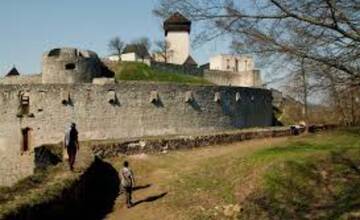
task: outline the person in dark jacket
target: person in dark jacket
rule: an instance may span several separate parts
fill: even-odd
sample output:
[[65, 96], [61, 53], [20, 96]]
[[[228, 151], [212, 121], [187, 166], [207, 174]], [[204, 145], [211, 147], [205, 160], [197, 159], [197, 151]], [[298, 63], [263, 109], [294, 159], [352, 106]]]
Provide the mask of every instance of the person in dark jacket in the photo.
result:
[[73, 171], [76, 158], [77, 151], [79, 150], [78, 133], [78, 132], [76, 128], [76, 124], [72, 122], [70, 128], [66, 131], [65, 135], [64, 146], [67, 150], [69, 166], [71, 171]]

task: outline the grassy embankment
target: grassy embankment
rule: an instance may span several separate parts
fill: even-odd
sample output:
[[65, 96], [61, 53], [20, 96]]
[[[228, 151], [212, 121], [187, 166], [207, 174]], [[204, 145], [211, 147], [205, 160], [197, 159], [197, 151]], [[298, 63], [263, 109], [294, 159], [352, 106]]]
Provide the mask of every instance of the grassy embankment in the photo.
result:
[[203, 78], [179, 73], [171, 73], [155, 70], [145, 64], [132, 62], [122, 62], [111, 67], [111, 69], [115, 72], [115, 78], [117, 81], [122, 80], [148, 81], [165, 82], [185, 84], [211, 84]]
[[64, 167], [60, 165], [49, 169], [36, 172], [35, 175], [31, 176], [20, 181], [12, 187], [0, 187], [0, 219], [9, 213], [16, 213], [21, 207], [26, 206], [31, 206], [49, 201], [50, 201], [55, 197], [62, 194], [61, 193], [64, 189], [70, 187], [73, 182], [77, 180], [78, 175], [73, 175], [69, 172], [64, 172]]
[[[137, 175], [139, 185], [153, 184], [152, 186], [135, 192], [134, 197], [140, 204], [131, 209], [124, 209], [121, 197], [108, 219], [267, 219], [341, 219], [349, 215], [356, 215], [356, 211], [360, 209], [360, 138], [359, 129], [321, 133], [299, 137], [281, 138], [265, 140], [259, 140], [187, 151], [172, 152], [164, 155], [141, 155], [128, 158]], [[115, 167], [119, 169], [124, 158], [114, 158], [112, 161]], [[168, 191], [165, 196], [153, 201], [156, 196]], [[140, 202], [144, 199], [151, 202]]]
[[[86, 147], [83, 147], [79, 156], [78, 157], [76, 168], [77, 172], [70, 172], [66, 163], [62, 163], [52, 167], [42, 170], [37, 170], [33, 175], [21, 180], [12, 186], [10, 187], [0, 187], [0, 219], [10, 213], [14, 214], [23, 207], [32, 207], [38, 204], [44, 204], [55, 199], [62, 194], [63, 190], [68, 188], [74, 184], [74, 182], [78, 181], [82, 173], [90, 164], [92, 160], [92, 157], [90, 157]], [[61, 155], [56, 155], [62, 157], [62, 147], [58, 145], [47, 146], [58, 153], [61, 152]]]

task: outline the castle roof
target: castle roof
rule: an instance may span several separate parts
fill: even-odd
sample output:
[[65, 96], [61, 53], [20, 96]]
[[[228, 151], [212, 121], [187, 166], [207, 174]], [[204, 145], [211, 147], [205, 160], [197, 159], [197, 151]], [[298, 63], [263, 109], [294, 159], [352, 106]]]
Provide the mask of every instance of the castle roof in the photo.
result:
[[193, 56], [188, 56], [188, 57], [184, 63], [183, 65], [196, 65], [197, 66], [198, 65], [196, 61], [191, 57]]
[[17, 76], [21, 75], [20, 74], [16, 68], [14, 66], [6, 75], [6, 77]]
[[186, 31], [190, 33], [191, 27], [191, 21], [184, 16], [180, 13], [179, 12], [175, 12], [175, 13], [165, 20], [164, 25], [165, 34], [166, 36], [169, 31]]
[[181, 23], [187, 23], [192, 22], [183, 15], [179, 12], [176, 12], [173, 14], [165, 20], [165, 23], [169, 24], [173, 23], [172, 24], [176, 23], [174, 24]]
[[150, 56], [150, 55], [147, 49], [144, 45], [140, 44], [127, 44], [123, 51], [123, 54], [128, 53], [136, 53], [139, 57], [144, 58], [149, 58]]

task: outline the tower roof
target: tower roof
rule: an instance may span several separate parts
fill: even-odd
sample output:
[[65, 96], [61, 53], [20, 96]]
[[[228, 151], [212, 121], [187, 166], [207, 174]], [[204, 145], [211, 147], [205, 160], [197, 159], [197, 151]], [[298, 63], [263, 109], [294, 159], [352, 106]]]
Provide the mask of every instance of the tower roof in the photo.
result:
[[191, 27], [191, 21], [184, 16], [180, 13], [179, 12], [175, 12], [175, 13], [165, 20], [164, 25], [165, 34], [166, 36], [169, 31], [186, 31], [190, 33]]
[[6, 77], [15, 76], [19, 76], [20, 74], [16, 68], [14, 66], [6, 75]]

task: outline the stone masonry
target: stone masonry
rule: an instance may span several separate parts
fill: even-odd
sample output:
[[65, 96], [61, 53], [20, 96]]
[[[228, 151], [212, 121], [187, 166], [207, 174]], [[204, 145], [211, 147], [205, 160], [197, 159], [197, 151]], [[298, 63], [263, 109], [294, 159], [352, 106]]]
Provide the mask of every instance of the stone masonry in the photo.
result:
[[[43, 144], [52, 143], [57, 143], [63, 140], [64, 132], [71, 121], [77, 123], [81, 140], [99, 140], [189, 134], [228, 130], [237, 128], [270, 126], [272, 122], [272, 100], [270, 91], [262, 89], [256, 89], [236, 87], [201, 86], [131, 82], [121, 82], [117, 84], [96, 85], [92, 84], [66, 84], [6, 85], [0, 85], [0, 119], [2, 123], [0, 127], [0, 148], [1, 152], [0, 169], [1, 178], [0, 185], [10, 185], [20, 178], [31, 174], [34, 148]], [[20, 114], [19, 107], [25, 94], [27, 98], [28, 106], [27, 112]], [[28, 130], [28, 140], [29, 148], [24, 152], [23, 146], [24, 140], [23, 134], [24, 128]]]

